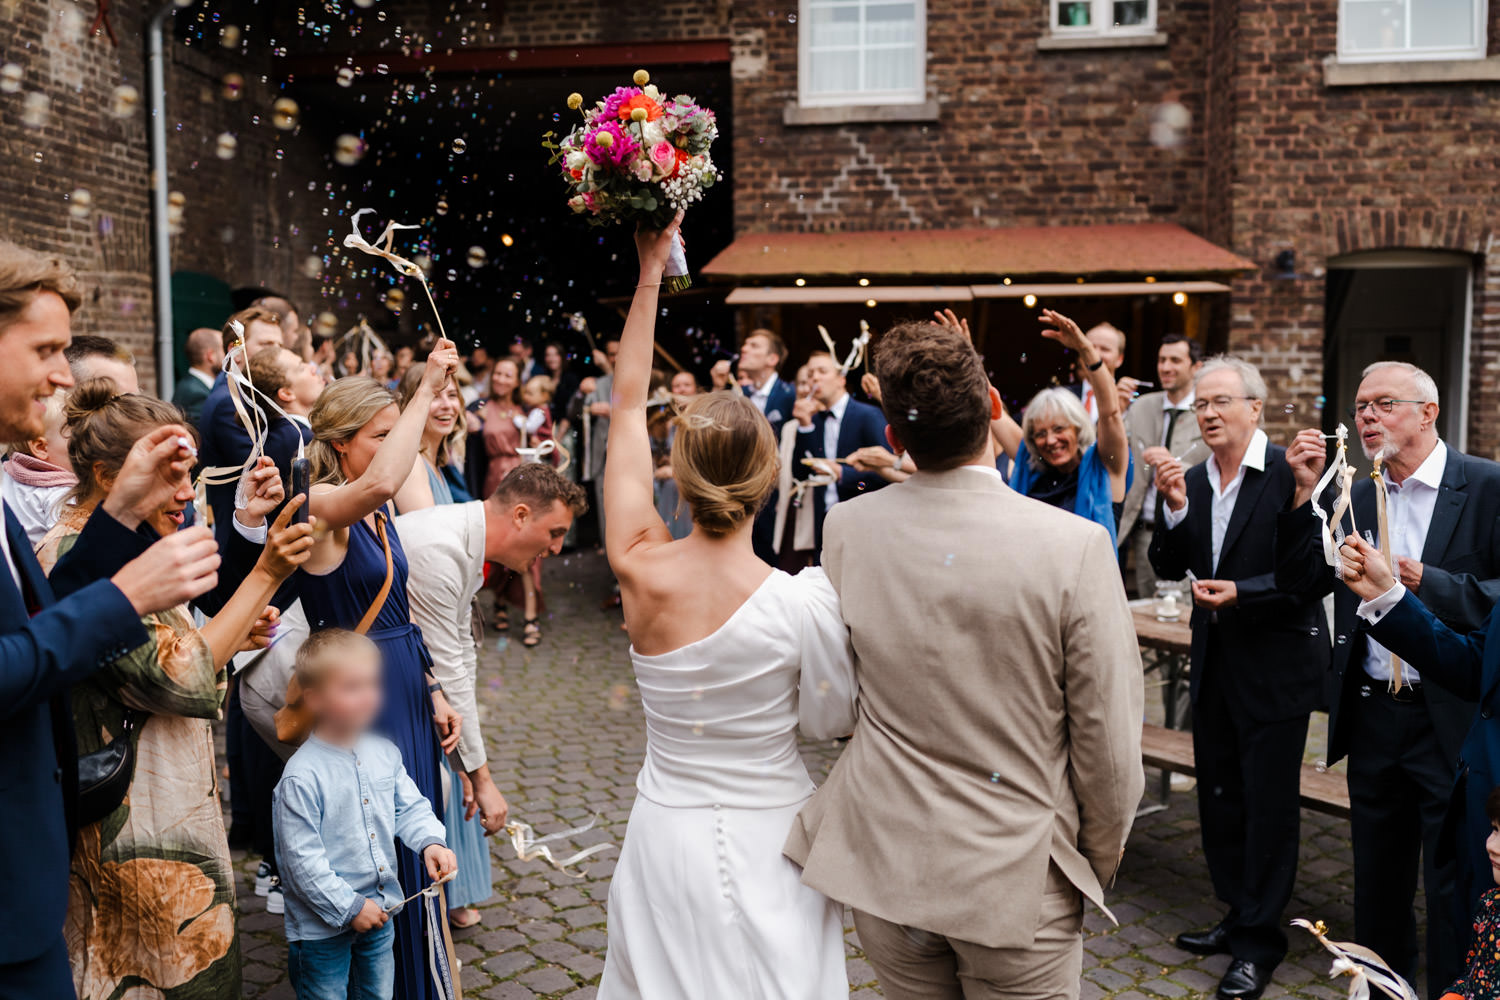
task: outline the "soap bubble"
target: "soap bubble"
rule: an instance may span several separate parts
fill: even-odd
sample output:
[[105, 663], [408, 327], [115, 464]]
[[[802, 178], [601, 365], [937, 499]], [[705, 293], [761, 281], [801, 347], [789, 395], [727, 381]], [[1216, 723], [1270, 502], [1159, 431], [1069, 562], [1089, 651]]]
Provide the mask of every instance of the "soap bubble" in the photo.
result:
[[351, 86], [355, 79], [355, 71], [352, 67], [344, 66], [338, 69], [336, 75], [336, 83], [341, 87], [347, 88]]
[[296, 101], [288, 97], [277, 98], [272, 107], [272, 123], [275, 128], [285, 131], [293, 129], [297, 126], [300, 109]]
[[451, 146], [452, 150], [455, 154], [462, 154], [466, 152], [466, 141], [461, 138], [455, 138], [452, 142]]
[[302, 273], [308, 278], [315, 280], [321, 276], [324, 264], [323, 259], [317, 255], [309, 255], [304, 258], [301, 268]]
[[386, 308], [393, 312], [399, 313], [404, 308], [405, 300], [405, 292], [398, 288], [393, 288], [388, 291], [385, 296], [383, 301]]
[[24, 69], [17, 63], [5, 63], [0, 69], [0, 92], [11, 94], [17, 93], [21, 90], [24, 79]]
[[361, 137], [351, 134], [341, 134], [335, 141], [334, 159], [341, 166], [353, 166], [360, 162], [367, 150], [367, 145]]
[[487, 253], [483, 247], [475, 245], [470, 247], [467, 252], [466, 260], [469, 266], [476, 269], [484, 266], [487, 261]]
[[1184, 105], [1175, 101], [1167, 101], [1154, 106], [1150, 114], [1149, 139], [1154, 146], [1164, 149], [1170, 149], [1182, 146], [1187, 140], [1192, 121], [1192, 114]]
[[236, 72], [225, 73], [221, 80], [220, 94], [225, 100], [238, 101], [243, 95], [245, 84], [244, 76]]
[[87, 219], [91, 213], [92, 207], [92, 195], [86, 188], [76, 188], [69, 194], [69, 206], [68, 210], [71, 217], [81, 220]]
[[436, 214], [442, 216], [446, 215], [449, 210], [449, 204], [446, 199], [439, 199], [435, 207]]
[[34, 128], [41, 128], [46, 125], [50, 117], [50, 100], [46, 95], [40, 92], [32, 92], [25, 95], [22, 103], [21, 120], [24, 125]]
[[215, 143], [215, 155], [222, 160], [229, 160], [234, 158], [237, 152], [238, 142], [236, 136], [228, 132], [224, 132], [217, 136]]
[[223, 26], [220, 30], [219, 44], [226, 49], [231, 49], [235, 48], [239, 45], [241, 38], [241, 30], [238, 25], [231, 24]]
[[140, 100], [139, 91], [133, 86], [126, 84], [121, 84], [114, 88], [111, 95], [111, 114], [117, 118], [127, 118], [133, 115], [139, 106]]

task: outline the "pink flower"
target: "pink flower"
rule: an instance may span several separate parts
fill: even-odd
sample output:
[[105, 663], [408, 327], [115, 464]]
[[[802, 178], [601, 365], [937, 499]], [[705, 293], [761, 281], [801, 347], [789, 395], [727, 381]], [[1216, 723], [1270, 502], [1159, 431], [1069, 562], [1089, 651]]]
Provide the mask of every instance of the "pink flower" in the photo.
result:
[[670, 174], [675, 168], [676, 160], [676, 148], [669, 141], [660, 141], [650, 149], [650, 158], [659, 171]]
[[[584, 151], [595, 164], [617, 166], [630, 160], [639, 149], [639, 144], [635, 138], [617, 122], [607, 122], [586, 136], [584, 143]], [[607, 133], [610, 137], [602, 145], [599, 138]]]

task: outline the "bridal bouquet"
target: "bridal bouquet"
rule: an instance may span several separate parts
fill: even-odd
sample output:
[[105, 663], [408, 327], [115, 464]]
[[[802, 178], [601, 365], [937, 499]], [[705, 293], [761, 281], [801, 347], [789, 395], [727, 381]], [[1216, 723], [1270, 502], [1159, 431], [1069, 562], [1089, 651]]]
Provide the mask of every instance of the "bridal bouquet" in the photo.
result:
[[[632, 87], [621, 87], [586, 109], [581, 94], [570, 94], [567, 106], [582, 113], [582, 121], [557, 142], [550, 131], [542, 144], [553, 153], [551, 162], [559, 165], [571, 195], [567, 204], [595, 226], [625, 221], [639, 223], [660, 231], [666, 228], [679, 210], [685, 210], [722, 176], [710, 157], [710, 146], [719, 133], [714, 114], [684, 94], [666, 99], [642, 69], [635, 72]], [[668, 289], [678, 291], [690, 285], [680, 237], [665, 272]]]

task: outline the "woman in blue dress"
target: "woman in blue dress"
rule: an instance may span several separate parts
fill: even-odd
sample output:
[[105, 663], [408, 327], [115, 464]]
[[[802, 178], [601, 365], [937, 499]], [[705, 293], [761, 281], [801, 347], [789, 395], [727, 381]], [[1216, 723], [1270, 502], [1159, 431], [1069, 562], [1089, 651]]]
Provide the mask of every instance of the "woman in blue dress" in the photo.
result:
[[[458, 717], [429, 676], [429, 658], [418, 629], [411, 622], [406, 589], [406, 559], [391, 521], [390, 501], [409, 479], [426, 480], [425, 463], [418, 463], [418, 451], [431, 401], [448, 381], [459, 360], [452, 342], [438, 341], [410, 407], [402, 415], [389, 389], [367, 377], [347, 377], [326, 388], [309, 416], [315, 438], [307, 451], [312, 465], [311, 512], [318, 522], [319, 539], [303, 571], [298, 590], [312, 631], [328, 628], [363, 629], [379, 646], [383, 660], [384, 705], [376, 729], [400, 748], [406, 769], [438, 815], [442, 810], [439, 770], [443, 743], [457, 743]], [[401, 1000], [439, 1000], [442, 996], [429, 971], [424, 906], [410, 905], [396, 917], [396, 999]], [[398, 856], [398, 875], [406, 895], [422, 890], [429, 882], [418, 854], [403, 849]], [[431, 929], [432, 938], [441, 940], [441, 929]]]
[[1075, 322], [1051, 310], [1042, 310], [1041, 321], [1049, 326], [1042, 334], [1076, 353], [1079, 368], [1088, 382], [1098, 406], [1098, 422], [1092, 421], [1078, 396], [1066, 388], [1048, 388], [1037, 393], [1026, 406], [1020, 425], [1005, 411], [993, 430], [1013, 464], [1010, 484], [1018, 492], [1085, 517], [1105, 527], [1116, 544], [1118, 522], [1133, 471], [1122, 408], [1112, 372]]
[[[441, 761], [448, 787], [443, 817], [449, 847], [458, 857], [458, 873], [445, 889], [450, 924], [455, 928], [473, 927], [482, 917], [475, 904], [485, 902], [493, 893], [493, 877], [488, 841], [476, 809], [466, 817], [473, 795], [468, 775], [453, 766], [446, 754]], [[462, 488], [466, 425], [463, 402], [456, 385], [450, 381], [429, 401], [427, 421], [422, 435], [419, 462], [425, 470], [429, 495], [411, 482], [395, 498], [398, 514], [437, 505], [468, 502], [471, 498]], [[425, 378], [426, 364], [411, 365], [400, 384], [400, 406], [404, 412], [411, 406]], [[438, 664], [453, 670], [467, 669], [465, 664]]]

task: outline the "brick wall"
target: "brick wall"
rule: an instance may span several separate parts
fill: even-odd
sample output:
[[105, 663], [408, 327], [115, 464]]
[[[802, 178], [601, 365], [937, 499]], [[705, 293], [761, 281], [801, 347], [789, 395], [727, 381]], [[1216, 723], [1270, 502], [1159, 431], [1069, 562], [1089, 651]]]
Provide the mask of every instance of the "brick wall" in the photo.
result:
[[[1400, 248], [1460, 251], [1475, 256], [1468, 450], [1491, 457], [1500, 454], [1500, 431], [1493, 418], [1500, 408], [1500, 261], [1489, 251], [1500, 219], [1494, 194], [1500, 170], [1500, 131], [1480, 125], [1500, 119], [1500, 86], [1490, 84], [1324, 87], [1322, 59], [1336, 48], [1336, 15], [1333, 0], [1307, 0], [1292, 9], [1266, 0], [1238, 0], [1234, 29], [1215, 35], [1215, 56], [1234, 61], [1232, 145], [1222, 146], [1233, 165], [1232, 183], [1225, 187], [1227, 229], [1214, 235], [1250, 260], [1269, 264], [1280, 249], [1295, 248], [1301, 280], [1275, 282], [1262, 273], [1235, 283], [1228, 336], [1231, 347], [1263, 365], [1272, 377], [1273, 392], [1296, 407], [1293, 415], [1271, 406], [1273, 431], [1282, 434], [1318, 421], [1311, 402], [1321, 391], [1326, 261], [1332, 256], [1359, 251]], [[1500, 22], [1500, 8], [1491, 5], [1491, 36]]]
[[[110, 15], [121, 45], [86, 34], [96, 5], [68, 0], [6, 5], [8, 35], [0, 60], [22, 67], [21, 92], [0, 96], [0, 154], [12, 167], [0, 174], [0, 235], [26, 245], [62, 254], [81, 274], [87, 295], [73, 329], [116, 337], [134, 351], [144, 387], [155, 385], [154, 325], [143, 13], [134, 5], [116, 5]], [[263, 44], [247, 45], [245, 55], [216, 47], [209, 53], [169, 41], [168, 106], [170, 186], [186, 197], [182, 232], [172, 240], [174, 269], [209, 273], [233, 285], [273, 285], [311, 303], [319, 285], [303, 276], [301, 263], [329, 228], [306, 185], [324, 177], [324, 139], [304, 132], [279, 133], [268, 123], [273, 94], [270, 50]], [[221, 97], [222, 76], [237, 71], [247, 81], [242, 99], [234, 103]], [[119, 118], [111, 113], [117, 86], [135, 87], [140, 101]], [[239, 147], [233, 160], [220, 160], [214, 153], [218, 135], [236, 133]], [[76, 218], [69, 210], [71, 193], [79, 188], [91, 195], [91, 208]], [[40, 99], [45, 98], [48, 114], [41, 125], [33, 112]]]
[[1159, 101], [1179, 100], [1201, 121], [1209, 6], [1200, 0], [1161, 0], [1159, 22], [1172, 38], [1165, 48], [1040, 52], [1036, 44], [1047, 29], [1045, 3], [998, 4], [982, 0], [934, 0], [928, 3], [927, 91], [941, 106], [937, 122], [787, 127], [782, 110], [797, 99], [797, 25], [783, 6], [736, 0], [733, 10], [737, 227], [740, 231], [928, 228], [1164, 220], [1203, 229], [1201, 129], [1194, 127], [1185, 146], [1160, 150], [1148, 141], [1150, 112]]

